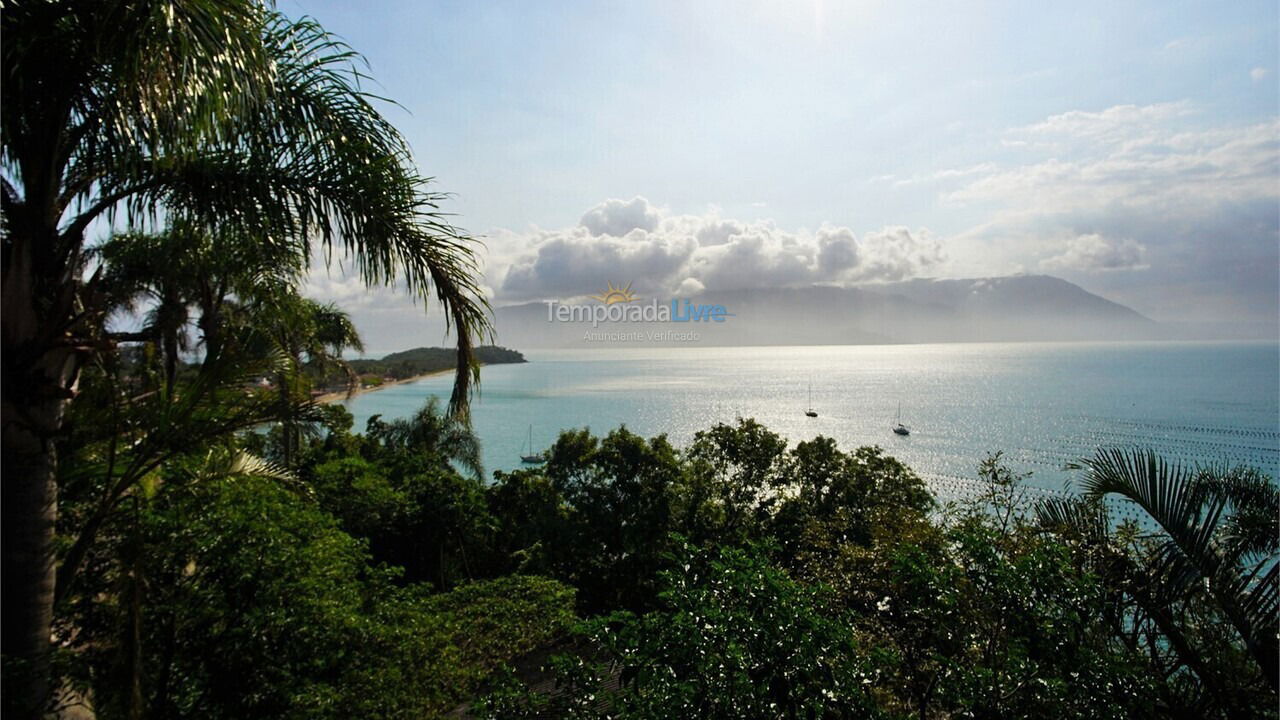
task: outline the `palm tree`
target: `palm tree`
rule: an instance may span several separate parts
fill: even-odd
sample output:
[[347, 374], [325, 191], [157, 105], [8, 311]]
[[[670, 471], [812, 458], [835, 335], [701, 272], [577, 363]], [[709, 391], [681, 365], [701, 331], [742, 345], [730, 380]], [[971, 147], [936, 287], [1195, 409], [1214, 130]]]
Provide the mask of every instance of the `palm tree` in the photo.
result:
[[455, 463], [477, 480], [484, 478], [480, 443], [469, 425], [441, 412], [437, 398], [433, 397], [410, 418], [382, 421], [378, 415], [369, 420], [368, 437], [389, 449], [434, 454], [447, 463]]
[[0, 334], [4, 359], [0, 441], [3, 452], [3, 581], [5, 592], [0, 650], [31, 672], [23, 686], [28, 716], [35, 716], [46, 699], [54, 577], [57, 457], [55, 443], [85, 360], [120, 339], [106, 329], [101, 274], [86, 275], [86, 232], [108, 215], [143, 225], [155, 218], [181, 219], [253, 242], [287, 245], [309, 259], [313, 238], [326, 255], [344, 252], [367, 284], [401, 283], [426, 303], [432, 296], [441, 303], [458, 342], [458, 366], [450, 408], [465, 416], [469, 386], [478, 369], [472, 358], [473, 341], [489, 328], [471, 242], [447, 223], [436, 207], [441, 198], [416, 171], [405, 142], [362, 91], [358, 57], [311, 20], [288, 20], [257, 0], [65, 0], [9, 5], [0, 16], [5, 101], [0, 108], [0, 212], [3, 234]]
[[161, 233], [133, 232], [113, 235], [92, 253], [102, 263], [100, 287], [108, 313], [119, 310], [137, 312], [139, 303], [150, 306], [146, 325], [135, 339], [161, 342], [165, 362], [167, 386], [171, 391], [180, 351], [188, 349], [186, 329], [193, 308], [199, 311], [195, 323], [199, 327], [206, 359], [219, 354], [236, 306], [273, 301], [277, 297], [295, 293], [304, 276], [306, 258], [297, 253], [298, 248], [207, 228], [178, 220], [170, 223]]
[[198, 254], [185, 252], [181, 244], [166, 241], [173, 236], [131, 233], [114, 237], [101, 248], [100, 255], [104, 263], [103, 293], [109, 297], [108, 307], [134, 311], [140, 299], [151, 305], [145, 325], [138, 336], [160, 343], [163, 358], [165, 391], [173, 392], [181, 352], [189, 348], [188, 326], [192, 301], [191, 290], [199, 269], [192, 261]]
[[260, 310], [259, 325], [271, 343], [288, 357], [291, 362], [277, 373], [276, 382], [280, 400], [282, 431], [282, 461], [288, 468], [301, 441], [301, 430], [293, 411], [297, 403], [309, 397], [310, 381], [307, 370], [322, 378], [336, 369], [346, 375], [348, 391], [353, 390], [358, 378], [341, 356], [347, 349], [363, 351], [363, 344], [349, 316], [333, 304], [325, 304], [295, 295], [285, 294], [272, 299]]
[[1111, 567], [1165, 636], [1170, 646], [1203, 680], [1211, 692], [1227, 701], [1224, 678], [1193, 648], [1170, 605], [1190, 599], [1202, 599], [1216, 608], [1233, 628], [1274, 692], [1280, 679], [1280, 650], [1277, 646], [1277, 617], [1280, 601], [1280, 490], [1267, 478], [1253, 470], [1234, 468], [1191, 468], [1167, 461], [1146, 450], [1102, 450], [1078, 466], [1084, 469], [1083, 500], [1051, 500], [1040, 503], [1037, 510], [1041, 520], [1105, 547], [1113, 547], [1110, 524], [1100, 500], [1113, 495], [1129, 500], [1145, 511], [1159, 530], [1149, 538], [1149, 550], [1137, 558], [1110, 551]]

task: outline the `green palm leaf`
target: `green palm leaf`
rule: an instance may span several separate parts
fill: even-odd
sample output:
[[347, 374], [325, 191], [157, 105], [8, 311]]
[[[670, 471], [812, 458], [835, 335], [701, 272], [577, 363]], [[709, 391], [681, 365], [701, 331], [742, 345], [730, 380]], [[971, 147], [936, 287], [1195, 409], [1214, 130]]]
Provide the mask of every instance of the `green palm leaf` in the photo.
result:
[[[1094, 458], [1083, 463], [1087, 471], [1082, 484], [1086, 497], [1101, 498], [1112, 493], [1130, 499], [1144, 510], [1163, 531], [1157, 542], [1152, 567], [1167, 591], [1176, 597], [1204, 588], [1236, 629], [1274, 689], [1280, 681], [1280, 650], [1277, 646], [1276, 577], [1274, 571], [1253, 579], [1236, 563], [1240, 556], [1231, 550], [1227, 527], [1232, 494], [1223, 490], [1232, 484], [1206, 481], [1206, 473], [1190, 470], [1179, 464], [1167, 462], [1150, 450], [1100, 450]], [[1237, 501], [1246, 496], [1236, 492]]]

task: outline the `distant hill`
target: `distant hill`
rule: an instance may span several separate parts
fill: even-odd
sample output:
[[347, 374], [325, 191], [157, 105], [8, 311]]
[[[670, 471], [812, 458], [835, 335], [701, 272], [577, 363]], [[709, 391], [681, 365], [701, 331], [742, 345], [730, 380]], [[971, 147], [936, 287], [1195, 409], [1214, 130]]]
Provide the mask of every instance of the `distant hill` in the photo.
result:
[[[401, 379], [438, 371], [454, 369], [457, 359], [455, 348], [423, 347], [389, 354], [380, 359], [361, 359], [349, 361], [350, 366], [360, 375], [370, 374]], [[479, 346], [475, 352], [478, 361], [483, 364], [523, 363], [527, 361], [520, 352], [499, 346]]]
[[[826, 286], [709, 292], [693, 298], [694, 302], [722, 304], [735, 315], [725, 323], [602, 323], [597, 332], [695, 331], [701, 334], [700, 345], [766, 345], [1088, 340], [1149, 340], [1169, 336], [1160, 325], [1131, 309], [1091, 293], [1067, 281], [1048, 276], [1013, 276], [957, 280], [921, 280], [843, 288]], [[495, 312], [498, 339], [524, 347], [574, 347], [617, 346], [613, 343], [589, 342], [583, 337], [590, 324], [548, 322], [545, 302], [502, 307]]]

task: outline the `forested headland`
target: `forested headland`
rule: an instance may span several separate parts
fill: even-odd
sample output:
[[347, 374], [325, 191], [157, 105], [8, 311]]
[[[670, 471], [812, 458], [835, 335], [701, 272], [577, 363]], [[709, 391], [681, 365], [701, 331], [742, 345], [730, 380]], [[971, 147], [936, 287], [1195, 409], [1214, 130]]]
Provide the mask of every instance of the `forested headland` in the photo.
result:
[[[424, 347], [391, 353], [379, 359], [360, 358], [348, 361], [350, 368], [360, 375], [373, 375], [398, 380], [439, 372], [453, 370], [457, 363], [457, 353], [455, 349], [435, 347]], [[523, 363], [527, 361], [520, 352], [499, 346], [486, 345], [475, 348], [473, 357], [480, 365], [491, 364]]]

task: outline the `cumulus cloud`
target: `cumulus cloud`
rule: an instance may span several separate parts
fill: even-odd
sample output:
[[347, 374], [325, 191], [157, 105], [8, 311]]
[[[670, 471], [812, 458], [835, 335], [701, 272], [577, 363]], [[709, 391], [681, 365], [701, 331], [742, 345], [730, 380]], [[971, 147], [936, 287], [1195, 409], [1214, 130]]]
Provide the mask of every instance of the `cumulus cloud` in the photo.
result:
[[1078, 235], [1068, 241], [1063, 252], [1042, 261], [1039, 266], [1047, 270], [1079, 270], [1089, 272], [1141, 269], [1146, 251], [1144, 246], [1129, 238], [1111, 238], [1095, 233]]
[[836, 276], [857, 266], [859, 261], [858, 244], [852, 231], [847, 228], [824, 228], [819, 231], [816, 239], [818, 248], [817, 261], [819, 271], [824, 274]]
[[338, 256], [327, 262], [324, 251], [317, 244], [313, 245], [311, 264], [300, 288], [301, 294], [325, 302], [332, 302], [348, 312], [367, 311], [374, 312], [387, 311], [402, 312], [406, 310], [422, 307], [415, 297], [405, 291], [402, 283], [395, 283], [390, 286], [368, 286], [356, 271], [349, 257]]
[[695, 278], [690, 277], [682, 281], [676, 288], [676, 294], [683, 296], [694, 296], [700, 294], [705, 290], [705, 286], [701, 282]]
[[652, 231], [659, 221], [658, 211], [650, 205], [645, 198], [637, 196], [628, 201], [609, 199], [589, 210], [583, 215], [580, 222], [581, 226], [587, 228], [593, 235], [624, 236], [634, 230]]
[[735, 235], [743, 233], [743, 225], [731, 220], [713, 220], [698, 228], [695, 235], [700, 245], [705, 246], [719, 245], [727, 243]]
[[925, 229], [913, 233], [904, 226], [890, 226], [876, 232], [867, 233], [862, 240], [861, 249], [863, 260], [857, 269], [857, 279], [894, 281], [908, 279], [941, 264], [945, 259], [941, 242]]
[[588, 211], [579, 227], [531, 233], [516, 241], [525, 249], [504, 261], [505, 267], [490, 266], [490, 277], [501, 277], [497, 292], [500, 302], [583, 296], [607, 281], [632, 282], [639, 292], [693, 295], [703, 291], [885, 281], [917, 276], [936, 267], [943, 259], [941, 242], [926, 230], [912, 231], [904, 227], [889, 227], [858, 237], [850, 228], [825, 225], [815, 232], [784, 230], [770, 221], [744, 221], [721, 217], [715, 210], [703, 215], [669, 215], [654, 208], [643, 197], [627, 201], [607, 201]]
[[583, 226], [561, 231], [540, 232], [530, 239], [537, 250], [516, 259], [506, 272], [499, 294], [520, 299], [578, 296], [599, 290], [596, 286], [608, 281], [627, 282], [634, 280], [637, 288], [665, 287], [677, 278], [692, 256], [698, 244], [692, 238], [654, 233], [635, 228], [621, 237], [593, 234]]
[[1262, 67], [1253, 67], [1250, 72], [1250, 79], [1255, 82], [1260, 82], [1266, 78], [1269, 73], [1267, 69]]

